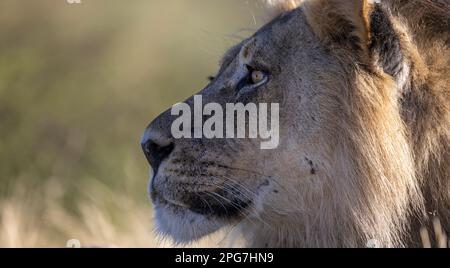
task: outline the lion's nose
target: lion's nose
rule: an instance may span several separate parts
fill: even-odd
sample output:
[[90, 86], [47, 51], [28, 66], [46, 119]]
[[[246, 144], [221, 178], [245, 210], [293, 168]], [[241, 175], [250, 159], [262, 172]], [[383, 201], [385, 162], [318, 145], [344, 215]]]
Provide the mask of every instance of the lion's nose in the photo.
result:
[[174, 149], [174, 144], [171, 138], [165, 137], [161, 135], [158, 135], [147, 130], [142, 139], [141, 144], [142, 148], [147, 159], [153, 169], [155, 175], [159, 168], [159, 167], [163, 160], [167, 158]]

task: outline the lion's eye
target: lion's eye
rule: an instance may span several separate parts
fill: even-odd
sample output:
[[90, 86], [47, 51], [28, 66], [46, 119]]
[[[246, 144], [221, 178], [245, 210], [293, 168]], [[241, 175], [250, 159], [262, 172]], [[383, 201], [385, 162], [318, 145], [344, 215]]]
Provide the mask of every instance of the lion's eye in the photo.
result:
[[264, 72], [256, 70], [254, 70], [253, 72], [252, 70], [251, 76], [251, 80], [253, 84], [257, 84], [261, 82], [266, 78], [266, 74]]
[[257, 88], [261, 86], [267, 82], [269, 77], [267, 73], [263, 71], [259, 70], [257, 70], [248, 65], [246, 65], [248, 72], [248, 74], [244, 77], [241, 80], [237, 85], [236, 89], [238, 90], [236, 91], [247, 90], [251, 90]]

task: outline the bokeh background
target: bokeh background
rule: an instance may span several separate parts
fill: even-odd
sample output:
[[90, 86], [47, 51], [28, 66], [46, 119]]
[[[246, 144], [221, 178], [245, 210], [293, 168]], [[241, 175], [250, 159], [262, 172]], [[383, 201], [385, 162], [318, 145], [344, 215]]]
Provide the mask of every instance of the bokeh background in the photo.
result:
[[[228, 47], [248, 36], [263, 23], [264, 7], [260, 0], [81, 0], [81, 4], [69, 4], [67, 0], [1, 0], [0, 8], [0, 247], [64, 247], [69, 239], [77, 239], [85, 246], [147, 247], [170, 246], [170, 242], [159, 240], [153, 232], [152, 213], [147, 194], [148, 166], [140, 150], [139, 141], [143, 130], [152, 119], [176, 102], [182, 101], [206, 85], [208, 76], [217, 72], [219, 58]], [[216, 239], [198, 245], [217, 246]]]

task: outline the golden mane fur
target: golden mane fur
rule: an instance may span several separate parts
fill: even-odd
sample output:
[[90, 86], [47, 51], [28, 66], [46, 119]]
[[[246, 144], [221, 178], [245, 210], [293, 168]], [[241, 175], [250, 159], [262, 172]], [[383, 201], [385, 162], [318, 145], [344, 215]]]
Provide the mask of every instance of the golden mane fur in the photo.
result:
[[[429, 225], [430, 215], [440, 217], [447, 234], [450, 230], [450, 40], [450, 1], [446, 0], [386, 0], [381, 2], [391, 13], [394, 28], [400, 39], [400, 46], [407, 63], [407, 82], [398, 77], [402, 84], [399, 92], [396, 79], [378, 71], [368, 72], [357, 65], [353, 64], [355, 50], [349, 47], [334, 47], [346, 69], [337, 74], [329, 74], [330, 88], [336, 88], [336, 83], [349, 83], [342, 87], [354, 86], [342, 98], [346, 104], [346, 125], [342, 126], [341, 150], [346, 151], [343, 155], [351, 155], [350, 159], [343, 159], [344, 174], [349, 178], [353, 178], [353, 189], [349, 189], [352, 195], [357, 194], [362, 205], [354, 204], [352, 218], [361, 219], [357, 228], [346, 232], [363, 232], [368, 240], [371, 235], [380, 239], [384, 246], [417, 245], [417, 237], [404, 240], [405, 228], [418, 236], [420, 226]], [[363, 27], [354, 29], [354, 33], [364, 46], [372, 41], [367, 32], [370, 27], [368, 18], [364, 17], [365, 9], [373, 1], [305, 0], [291, 1], [270, 1], [278, 13], [288, 11], [301, 6], [305, 11], [311, 26], [323, 42], [330, 42], [329, 31], [341, 32], [335, 26], [340, 24], [336, 15], [344, 15], [349, 21]], [[360, 63], [369, 65], [376, 60], [373, 55], [361, 49]], [[359, 17], [351, 14], [354, 10], [362, 11], [363, 16]], [[338, 181], [332, 181], [329, 187], [340, 187]], [[350, 5], [359, 5], [355, 9]], [[364, 20], [356, 23], [352, 20]], [[380, 238], [380, 232], [386, 235]], [[336, 200], [342, 204], [342, 200]]]

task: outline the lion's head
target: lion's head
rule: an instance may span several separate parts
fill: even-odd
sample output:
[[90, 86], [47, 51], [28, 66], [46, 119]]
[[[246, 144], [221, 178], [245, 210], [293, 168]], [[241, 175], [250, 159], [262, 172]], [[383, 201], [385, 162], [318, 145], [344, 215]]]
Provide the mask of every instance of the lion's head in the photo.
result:
[[[240, 229], [250, 246], [362, 246], [375, 238], [382, 246], [398, 246], [402, 244], [402, 234], [411, 213], [423, 205], [415, 172], [414, 159], [399, 99], [413, 72], [411, 65], [415, 55], [406, 30], [397, 26], [388, 6], [364, 1], [325, 1], [317, 0], [304, 3], [298, 8], [294, 8], [302, 1], [291, 1], [283, 6], [281, 14], [250, 37], [230, 49], [222, 59], [220, 70], [208, 86], [200, 92], [204, 104], [212, 102], [220, 104], [225, 111], [226, 103], [279, 103], [279, 146], [270, 150], [260, 150], [260, 139], [214, 138], [175, 139], [171, 133], [171, 125], [177, 117], [166, 111], [153, 121], [144, 134], [142, 145], [154, 172], [149, 189], [156, 213], [157, 228], [161, 234], [170, 236], [177, 242], [183, 243], [196, 240], [226, 226]], [[193, 107], [193, 97], [184, 102]]]

